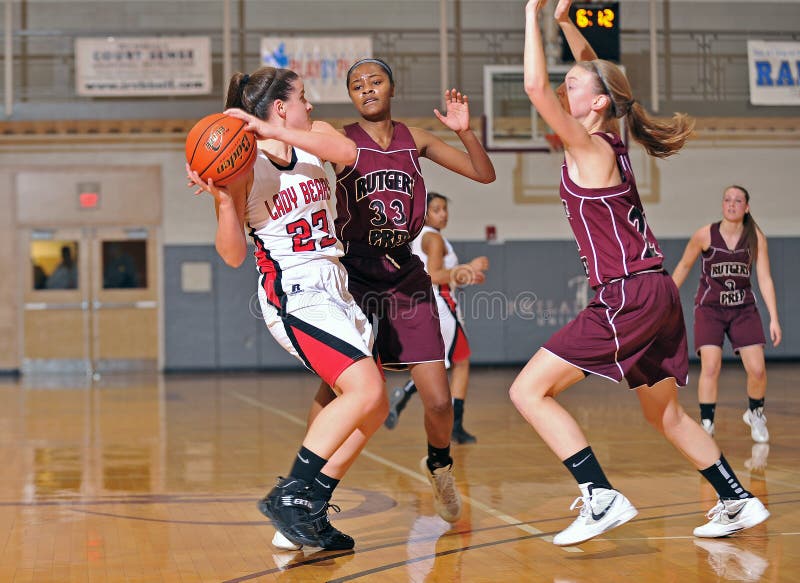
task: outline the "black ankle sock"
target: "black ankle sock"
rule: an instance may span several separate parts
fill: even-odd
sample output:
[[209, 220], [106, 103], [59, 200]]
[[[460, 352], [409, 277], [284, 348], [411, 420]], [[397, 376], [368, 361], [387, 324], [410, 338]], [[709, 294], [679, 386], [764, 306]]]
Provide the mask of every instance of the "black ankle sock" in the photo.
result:
[[450, 446], [443, 448], [437, 448], [428, 443], [428, 450], [427, 465], [429, 470], [432, 471], [438, 468], [445, 467], [453, 463], [450, 454]]
[[613, 489], [594, 455], [591, 447], [586, 447], [568, 458], [562, 462], [567, 468], [579, 484], [590, 483], [595, 487]]
[[716, 491], [720, 499], [725, 500], [733, 500], [751, 498], [752, 494], [743, 487], [740, 483], [734, 472], [723, 455], [721, 455], [719, 460], [714, 464], [708, 467], [699, 471], [703, 477], [707, 479]]
[[302, 445], [297, 455], [290, 473], [290, 477], [298, 478], [303, 480], [310, 485], [321, 470], [327, 461]]
[[763, 408], [764, 406], [765, 399], [763, 398], [759, 399], [755, 399], [748, 397], [749, 401], [749, 410], [753, 411], [759, 408]]
[[716, 403], [700, 403], [700, 413], [701, 419], [707, 419], [714, 423]]
[[455, 398], [453, 399], [454, 421], [454, 427], [460, 427], [462, 426], [464, 410], [464, 399]]
[[326, 501], [326, 502], [331, 500], [333, 492], [341, 480], [332, 478], [321, 472], [314, 478], [312, 485], [312, 489], [315, 494]]

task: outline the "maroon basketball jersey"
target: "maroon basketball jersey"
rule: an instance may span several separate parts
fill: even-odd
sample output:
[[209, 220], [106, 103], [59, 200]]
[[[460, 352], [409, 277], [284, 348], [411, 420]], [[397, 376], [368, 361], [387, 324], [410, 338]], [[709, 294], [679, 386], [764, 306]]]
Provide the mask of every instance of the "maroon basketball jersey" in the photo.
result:
[[695, 305], [720, 306], [724, 307], [745, 305], [755, 303], [755, 298], [751, 288], [750, 269], [752, 262], [749, 250], [746, 246], [745, 238], [741, 237], [735, 248], [730, 251], [720, 232], [720, 221], [710, 225], [710, 247], [702, 253], [701, 277], [695, 301]]
[[346, 135], [357, 143], [358, 155], [354, 166], [347, 166], [337, 176], [337, 217], [335, 224], [337, 237], [343, 242], [362, 242], [378, 248], [391, 248], [405, 245], [415, 238], [424, 224], [426, 209], [426, 188], [421, 174], [417, 148], [409, 129], [402, 123], [393, 121], [393, 138], [385, 151], [357, 123], [344, 127]]
[[576, 240], [583, 265], [592, 287], [596, 287], [613, 279], [625, 277], [638, 272], [662, 268], [663, 257], [658, 243], [647, 223], [634, 178], [626, 146], [618, 136], [598, 133], [613, 147], [622, 181], [620, 185], [601, 188], [584, 188], [577, 185], [569, 178], [566, 162], [562, 165], [560, 194], [565, 211]]

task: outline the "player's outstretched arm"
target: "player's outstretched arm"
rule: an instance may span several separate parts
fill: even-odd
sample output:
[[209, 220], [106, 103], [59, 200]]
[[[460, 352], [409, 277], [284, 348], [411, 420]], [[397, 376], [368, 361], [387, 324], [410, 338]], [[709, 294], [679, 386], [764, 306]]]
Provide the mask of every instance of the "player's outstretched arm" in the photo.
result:
[[682, 285], [701, 252], [710, 247], [710, 225], [705, 225], [696, 231], [690, 239], [681, 258], [672, 273], [672, 278], [678, 288]]
[[569, 17], [570, 8], [572, 4], [572, 0], [559, 0], [555, 10], [554, 16], [566, 39], [575, 60], [578, 61], [588, 61], [598, 59], [597, 55], [587, 40]]
[[225, 114], [242, 120], [247, 123], [246, 130], [254, 133], [259, 140], [265, 140], [272, 139], [292, 145], [317, 156], [323, 160], [338, 164], [351, 164], [356, 160], [357, 150], [355, 143], [326, 122], [320, 121], [313, 121], [309, 129], [290, 128], [278, 123], [271, 123], [256, 117], [240, 109], [226, 109]]
[[453, 147], [429, 132], [420, 128], [409, 127], [420, 154], [447, 169], [484, 184], [492, 183], [496, 177], [493, 163], [470, 126], [470, 116], [467, 96], [453, 88], [445, 92], [446, 109], [444, 114], [435, 108], [433, 113], [444, 125], [456, 133], [467, 151]]

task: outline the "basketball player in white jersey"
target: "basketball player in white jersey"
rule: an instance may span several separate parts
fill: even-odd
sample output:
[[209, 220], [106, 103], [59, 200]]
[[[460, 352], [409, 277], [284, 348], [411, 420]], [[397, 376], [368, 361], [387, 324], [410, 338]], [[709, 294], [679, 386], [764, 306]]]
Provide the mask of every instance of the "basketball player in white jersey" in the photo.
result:
[[330, 497], [324, 494], [340, 481], [349, 464], [335, 474], [323, 471], [327, 460], [352, 432], [361, 432], [366, 439], [380, 427], [388, 411], [382, 374], [372, 357], [372, 329], [347, 289], [347, 274], [338, 261], [344, 250], [334, 234], [329, 208], [332, 191], [321, 160], [350, 164], [356, 159], [355, 144], [325, 122], [310, 121], [312, 106], [305, 97], [303, 82], [294, 71], [264, 67], [249, 75], [236, 72], [229, 83], [227, 107], [226, 113], [247, 122], [246, 130], [255, 133], [262, 149], [252, 171], [221, 190], [210, 180], [206, 184], [186, 165], [191, 183], [214, 196], [217, 214], [216, 250], [228, 265], [239, 267], [247, 255], [246, 225], [253, 240], [259, 281], [258, 292], [262, 315], [273, 337], [290, 353], [334, 388], [338, 396], [311, 422], [288, 477], [278, 479], [277, 485], [258, 503], [259, 510], [272, 520], [281, 536], [298, 548], [304, 545], [333, 549], [351, 549], [354, 539], [332, 527], [327, 517]]

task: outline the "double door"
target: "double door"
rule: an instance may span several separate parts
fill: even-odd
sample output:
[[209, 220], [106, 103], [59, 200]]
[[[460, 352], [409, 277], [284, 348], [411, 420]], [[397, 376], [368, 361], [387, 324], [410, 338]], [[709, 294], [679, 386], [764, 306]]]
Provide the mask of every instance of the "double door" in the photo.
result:
[[43, 372], [77, 372], [90, 374], [111, 371], [157, 370], [160, 359], [159, 329], [160, 325], [157, 230], [152, 227], [97, 227], [63, 228], [25, 228], [21, 232], [21, 247], [29, 258], [23, 264], [22, 283], [24, 287], [21, 333], [22, 372], [26, 373]]

